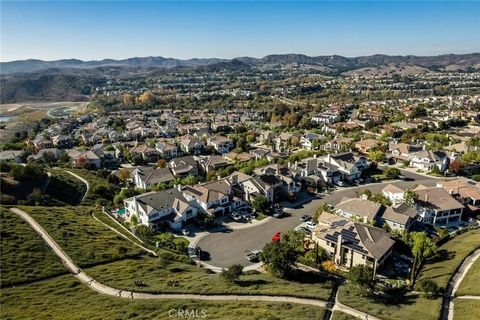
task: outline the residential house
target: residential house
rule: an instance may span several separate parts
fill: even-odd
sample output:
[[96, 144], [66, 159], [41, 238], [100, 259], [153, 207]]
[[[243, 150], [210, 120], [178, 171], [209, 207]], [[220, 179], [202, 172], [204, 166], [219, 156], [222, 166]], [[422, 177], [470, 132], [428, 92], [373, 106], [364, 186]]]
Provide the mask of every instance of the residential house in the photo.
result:
[[180, 143], [180, 147], [183, 152], [189, 153], [194, 155], [198, 155], [202, 153], [205, 147], [205, 145], [203, 141], [197, 137], [195, 136], [190, 135], [186, 135], [181, 138]]
[[184, 156], [182, 157], [174, 158], [168, 163], [168, 167], [170, 168], [173, 173], [174, 177], [185, 177], [191, 175], [196, 177], [199, 173], [199, 168], [196, 156]]
[[319, 147], [319, 141], [323, 136], [313, 133], [307, 133], [300, 138], [300, 144], [304, 149], [309, 150], [317, 150]]
[[0, 151], [0, 161], [12, 161], [18, 163], [22, 162], [22, 158], [21, 157], [23, 153], [23, 150], [3, 150], [5, 151]]
[[42, 137], [43, 136], [37, 136], [32, 142], [35, 147], [36, 148], [40, 149], [44, 149], [53, 148], [54, 146], [53, 142], [50, 139]]
[[178, 148], [175, 144], [166, 142], [159, 142], [155, 144], [155, 149], [159, 152], [161, 157], [166, 160], [169, 160], [178, 156], [179, 156], [179, 152]]
[[463, 204], [469, 206], [480, 208], [480, 182], [476, 183], [467, 179], [461, 178], [455, 180], [447, 181], [443, 181], [437, 182], [437, 187], [441, 187], [458, 201]]
[[90, 150], [86, 151], [76, 149], [72, 149], [67, 151], [67, 154], [70, 158], [75, 166], [80, 167], [89, 166], [93, 166], [98, 169], [101, 168], [102, 164], [102, 158], [95, 153], [95, 152]]
[[57, 136], [53, 136], [52, 139], [53, 145], [57, 148], [61, 149], [65, 149], [69, 148], [73, 146], [73, 138], [72, 140], [71, 136], [65, 135], [55, 135]]
[[389, 237], [388, 233], [379, 228], [346, 220], [340, 217], [324, 211], [319, 218], [319, 222], [312, 234], [312, 240], [316, 242], [319, 246], [325, 249], [338, 267], [348, 270], [352, 267], [359, 265], [366, 265], [372, 267], [375, 274], [391, 254], [393, 249], [394, 241]]
[[404, 200], [404, 190], [394, 185], [390, 184], [386, 185], [382, 190], [383, 195], [394, 205], [402, 203]]
[[337, 214], [348, 219], [353, 219], [362, 221], [365, 223], [372, 221], [376, 221], [379, 214], [384, 210], [382, 205], [366, 199], [358, 198], [349, 198], [343, 197], [339, 204], [335, 205], [335, 210]]
[[446, 225], [451, 223], [460, 221], [463, 212], [464, 206], [445, 190], [441, 187], [436, 187], [432, 188], [416, 188], [415, 192], [419, 198], [415, 201], [415, 205], [418, 215], [418, 220], [426, 224], [439, 225]]
[[372, 148], [376, 147], [378, 145], [379, 141], [374, 139], [365, 139], [355, 143], [355, 147], [358, 151], [360, 153], [364, 155], [368, 155], [368, 154]]
[[207, 139], [207, 145], [212, 146], [219, 154], [223, 154], [229, 152], [234, 146], [233, 140], [229, 138], [222, 136], [215, 136]]
[[133, 181], [137, 188], [146, 189], [155, 186], [160, 183], [167, 185], [173, 182], [175, 178], [174, 177], [168, 168], [159, 168], [142, 166], [137, 168], [131, 173], [131, 177]]
[[426, 171], [430, 171], [436, 166], [442, 172], [447, 171], [450, 161], [450, 159], [444, 151], [438, 151], [424, 150], [414, 154], [410, 161], [410, 166], [422, 170]]
[[136, 144], [133, 148], [129, 149], [132, 156], [141, 156], [141, 157], [144, 161], [151, 162], [156, 162], [159, 160], [160, 154], [155, 148], [150, 147], [145, 144]]
[[151, 192], [125, 199], [124, 203], [127, 213], [136, 216], [139, 223], [157, 229], [167, 226], [175, 230], [181, 229], [183, 225], [194, 220], [198, 212], [197, 208], [191, 201], [187, 200], [182, 192], [175, 188], [165, 190], [156, 192]]

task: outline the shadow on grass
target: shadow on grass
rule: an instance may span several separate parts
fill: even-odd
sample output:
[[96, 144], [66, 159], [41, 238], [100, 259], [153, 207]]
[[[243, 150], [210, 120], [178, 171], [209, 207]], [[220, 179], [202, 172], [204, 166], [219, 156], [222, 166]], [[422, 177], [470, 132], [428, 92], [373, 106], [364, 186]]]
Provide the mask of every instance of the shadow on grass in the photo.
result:
[[442, 249], [438, 251], [436, 255], [429, 260], [428, 263], [434, 263], [449, 260], [454, 259], [456, 254], [454, 251], [450, 251], [443, 249]]
[[294, 281], [300, 283], [309, 283], [313, 284], [318, 283], [325, 283], [325, 282], [333, 280], [330, 276], [319, 273], [311, 272], [304, 271], [299, 269], [296, 269], [286, 277], [286, 280]]
[[271, 283], [267, 281], [262, 279], [258, 279], [254, 280], [238, 280], [235, 284], [241, 287], [246, 287], [258, 285], [265, 285]]

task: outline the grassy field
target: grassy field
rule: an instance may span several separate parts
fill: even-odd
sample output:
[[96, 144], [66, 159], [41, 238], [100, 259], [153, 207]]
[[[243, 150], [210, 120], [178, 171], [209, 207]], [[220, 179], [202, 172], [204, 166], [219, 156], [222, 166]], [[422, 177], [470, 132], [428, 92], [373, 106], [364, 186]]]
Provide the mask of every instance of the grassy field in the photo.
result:
[[80, 201], [86, 189], [86, 185], [81, 181], [63, 170], [55, 169], [50, 170], [51, 175], [49, 184], [45, 194], [47, 194], [61, 203], [68, 205], [77, 205]]
[[359, 319], [355, 317], [348, 314], [344, 313], [340, 311], [334, 311], [332, 316], [331, 320], [354, 320]]
[[425, 264], [421, 271], [418, 279], [416, 283], [418, 284], [420, 280], [430, 279], [436, 282], [439, 287], [446, 288], [449, 280], [457, 267], [459, 267], [464, 259], [474, 250], [480, 246], [480, 229], [476, 229], [460, 235], [456, 237], [439, 247], [439, 252], [440, 258]]
[[68, 169], [68, 171], [75, 173], [83, 178], [89, 182], [90, 187], [86, 197], [82, 200], [81, 204], [87, 206], [98, 204], [99, 201], [105, 199], [105, 195], [108, 194], [109, 200], [113, 200], [114, 192], [105, 191], [110, 189], [116, 187], [110, 184], [109, 184], [107, 180], [103, 178], [98, 176], [95, 171], [91, 171], [83, 169], [75, 169]]
[[80, 206], [76, 207], [18, 207], [30, 214], [56, 241], [75, 262], [81, 267], [118, 260], [123, 258], [137, 256], [144, 253], [142, 250], [103, 225], [94, 219], [90, 214], [94, 210], [100, 209]]
[[1, 271], [0, 286], [4, 287], [45, 278], [68, 272], [57, 257], [51, 251], [49, 247], [45, 245], [43, 241], [30, 227], [26, 222], [4, 207], [0, 207], [0, 240], [1, 246], [0, 267]]
[[480, 295], [480, 258], [475, 261], [475, 262], [470, 269], [462, 281], [456, 293], [456, 296], [469, 295]]
[[[237, 284], [229, 284], [218, 274], [214, 274], [196, 266], [180, 261], [169, 260], [161, 257], [159, 258], [144, 257], [137, 259], [128, 259], [86, 269], [87, 274], [101, 282], [116, 288], [128, 290], [137, 290], [154, 293], [167, 292], [215, 294], [259, 294], [282, 295], [328, 299], [332, 290], [332, 282], [317, 279], [311, 282], [304, 277], [303, 282], [297, 281], [290, 281], [274, 278], [267, 274], [256, 274], [242, 275]], [[138, 288], [133, 281], [140, 280], [147, 286]], [[178, 280], [178, 286], [168, 286], [168, 280]], [[166, 254], [172, 257], [179, 256], [172, 254]]]
[[414, 314], [414, 319], [429, 320], [437, 320], [439, 316], [441, 308], [441, 298], [433, 299], [428, 299], [415, 294], [407, 294], [402, 297], [393, 297], [388, 300], [384, 298], [378, 298], [362, 297], [362, 291], [352, 285], [345, 285], [340, 287], [338, 297], [340, 302], [344, 304], [367, 313], [378, 317], [381, 319], [398, 320], [411, 319]]
[[468, 299], [454, 299], [454, 320], [473, 320], [480, 319], [480, 300]]
[[208, 319], [256, 319], [260, 320], [276, 319], [280, 320], [285, 319], [311, 320], [324, 318], [324, 309], [313, 306], [283, 303], [224, 301], [215, 302], [211, 301], [167, 300], [134, 300], [111, 297], [99, 294], [89, 289], [70, 276], [63, 276], [43, 283], [39, 283], [28, 286], [2, 290], [0, 297], [2, 308], [2, 319], [6, 320], [17, 319], [86, 319], [90, 320], [105, 319], [172, 319], [169, 315], [169, 310], [176, 309], [200, 310], [204, 309]]

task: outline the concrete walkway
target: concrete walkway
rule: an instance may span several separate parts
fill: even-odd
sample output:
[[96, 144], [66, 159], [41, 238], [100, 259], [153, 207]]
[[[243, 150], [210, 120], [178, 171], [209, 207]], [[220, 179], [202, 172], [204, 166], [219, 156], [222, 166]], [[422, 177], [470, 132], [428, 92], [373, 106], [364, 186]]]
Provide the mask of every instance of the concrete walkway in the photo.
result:
[[[444, 297], [442, 305], [441, 317], [439, 318], [442, 320], [453, 320], [454, 316], [454, 304], [453, 300], [460, 284], [464, 278], [468, 271], [476, 260], [480, 257], [480, 249], [477, 249], [465, 259], [457, 271], [448, 284]], [[458, 298], [469, 299], [465, 297], [473, 297], [471, 296], [463, 296]], [[480, 299], [479, 297], [472, 299]]]
[[139, 299], [185, 299], [202, 300], [225, 301], [256, 301], [303, 304], [316, 306], [325, 308], [327, 304], [326, 301], [307, 298], [299, 298], [284, 296], [254, 295], [214, 295], [192, 294], [153, 294], [121, 290], [100, 283], [89, 276], [79, 268], [42, 227], [29, 215], [25, 212], [16, 208], [9, 209], [27, 222], [40, 236], [48, 245], [56, 255], [60, 258], [62, 262], [72, 273], [78, 280], [87, 285], [93, 290], [103, 294], [124, 298]]
[[84, 194], [79, 202], [80, 203], [84, 200], [88, 193], [90, 186], [88, 181], [79, 175], [67, 170], [64, 171], [68, 173], [71, 175], [76, 178], [80, 180], [86, 185], [86, 189]]

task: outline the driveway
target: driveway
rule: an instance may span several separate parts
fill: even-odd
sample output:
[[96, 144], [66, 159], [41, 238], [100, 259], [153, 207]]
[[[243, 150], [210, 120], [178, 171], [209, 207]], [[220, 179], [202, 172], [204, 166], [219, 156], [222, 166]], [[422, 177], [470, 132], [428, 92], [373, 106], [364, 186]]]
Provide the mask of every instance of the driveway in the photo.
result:
[[201, 249], [210, 253], [210, 260], [206, 262], [212, 266], [221, 267], [228, 267], [234, 264], [240, 264], [244, 266], [253, 265], [244, 257], [248, 252], [260, 249], [270, 241], [275, 232], [285, 232], [292, 229], [301, 224], [300, 217], [305, 214], [313, 216], [316, 209], [324, 203], [338, 204], [343, 197], [355, 197], [366, 189], [368, 189], [375, 193], [379, 192], [386, 184], [391, 183], [398, 186], [412, 188], [419, 184], [430, 186], [435, 186], [437, 179], [422, 176], [406, 171], [401, 173], [410, 181], [398, 181], [382, 183], [376, 183], [355, 187], [339, 188], [332, 193], [313, 200], [297, 208], [285, 208], [284, 210], [290, 216], [279, 219], [274, 218], [263, 224], [240, 230], [230, 230], [222, 232], [214, 232], [202, 238], [197, 244]]

